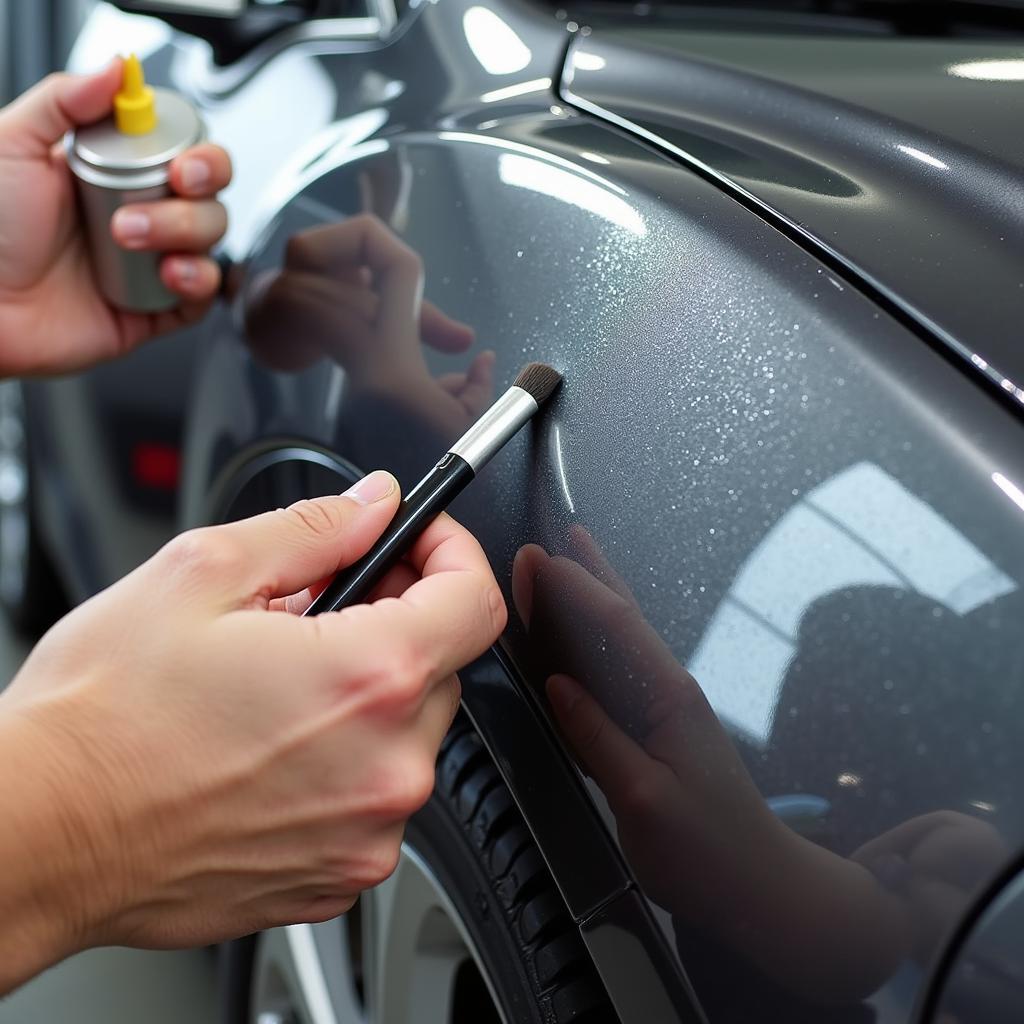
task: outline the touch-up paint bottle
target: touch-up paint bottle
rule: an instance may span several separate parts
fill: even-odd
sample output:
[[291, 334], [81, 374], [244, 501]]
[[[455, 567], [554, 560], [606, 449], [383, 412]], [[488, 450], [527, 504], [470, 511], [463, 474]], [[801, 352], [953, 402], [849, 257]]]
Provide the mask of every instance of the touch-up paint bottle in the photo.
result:
[[134, 55], [125, 60], [123, 88], [115, 97], [114, 116], [70, 134], [67, 143], [69, 165], [75, 176], [88, 231], [93, 266], [101, 292], [117, 308], [137, 312], [164, 312], [177, 306], [181, 300], [163, 285], [159, 273], [161, 254], [129, 251], [116, 244], [111, 233], [111, 218], [117, 209], [126, 204], [155, 201], [169, 195], [169, 164], [185, 150], [205, 139], [205, 127], [196, 109], [176, 92], [147, 87], [140, 62]]

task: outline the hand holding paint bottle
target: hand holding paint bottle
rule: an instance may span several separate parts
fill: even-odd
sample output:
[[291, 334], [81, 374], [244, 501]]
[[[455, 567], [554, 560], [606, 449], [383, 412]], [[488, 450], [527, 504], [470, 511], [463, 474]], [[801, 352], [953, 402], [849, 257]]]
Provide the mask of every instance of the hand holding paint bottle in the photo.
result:
[[[220, 269], [207, 253], [226, 230], [227, 216], [216, 195], [231, 182], [231, 161], [222, 148], [204, 142], [200, 119], [187, 103], [161, 90], [147, 91], [137, 62], [116, 60], [102, 71], [86, 76], [53, 74], [0, 112], [0, 157], [5, 187], [0, 196], [0, 375], [66, 373], [121, 355], [151, 338], [195, 322], [206, 313], [220, 288]], [[104, 133], [115, 148], [102, 158], [98, 138]], [[156, 125], [146, 131], [150, 96]], [[137, 134], [118, 130], [118, 119]], [[177, 140], [165, 134], [177, 124]], [[106, 176], [99, 184], [84, 179]], [[82, 178], [68, 164], [74, 162]]]

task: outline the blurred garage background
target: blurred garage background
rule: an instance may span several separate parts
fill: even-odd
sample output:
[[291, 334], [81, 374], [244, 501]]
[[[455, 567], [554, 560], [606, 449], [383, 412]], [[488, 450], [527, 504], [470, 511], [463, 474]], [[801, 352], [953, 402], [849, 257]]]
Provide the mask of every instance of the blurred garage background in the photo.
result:
[[[73, 958], [0, 1003], [0, 1024], [101, 1024], [192, 1022], [206, 1024], [215, 1020], [213, 952], [155, 953], [121, 950], [99, 950]], [[5, 103], [53, 70], [63, 67], [82, 21], [96, 0], [0, 0], [0, 102]], [[31, 643], [0, 618], [0, 689], [14, 676]]]
[[0, 98], [4, 103], [51, 70], [63, 66], [84, 15], [95, 0], [0, 0]]

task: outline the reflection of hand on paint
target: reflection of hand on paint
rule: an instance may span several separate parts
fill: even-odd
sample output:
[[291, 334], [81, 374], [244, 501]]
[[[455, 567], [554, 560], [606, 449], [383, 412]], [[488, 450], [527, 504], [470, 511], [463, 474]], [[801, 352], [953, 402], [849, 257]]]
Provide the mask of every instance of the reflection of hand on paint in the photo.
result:
[[951, 928], [961, 917], [969, 901], [1007, 860], [1010, 851], [1004, 839], [991, 824], [969, 815], [951, 811], [936, 811], [910, 819], [865, 844], [852, 854], [851, 859], [869, 869], [901, 902], [909, 921], [913, 922], [913, 955], [918, 962], [926, 964], [937, 950], [937, 945], [947, 939]]
[[615, 817], [620, 843], [638, 880], [653, 899], [686, 924], [708, 929], [778, 983], [805, 999], [829, 1003], [855, 1001], [871, 993], [894, 972], [912, 946], [908, 916], [890, 889], [860, 863], [844, 859], [794, 833], [770, 812], [696, 681], [675, 659], [585, 530], [574, 526], [569, 533], [573, 558], [552, 557], [534, 544], [519, 550], [513, 571], [513, 592], [517, 611], [529, 630], [532, 649], [539, 652], [554, 717], [582, 766], [604, 793]]
[[398, 401], [413, 418], [447, 436], [456, 436], [485, 409], [492, 396], [493, 352], [478, 353], [465, 372], [434, 378], [426, 365], [423, 344], [445, 353], [464, 353], [474, 342], [474, 331], [422, 299], [424, 276], [421, 258], [374, 216], [365, 214], [296, 234], [288, 243], [284, 268], [255, 282], [246, 304], [246, 322], [250, 344], [258, 356], [274, 369], [300, 371], [326, 355], [344, 367], [353, 389]]

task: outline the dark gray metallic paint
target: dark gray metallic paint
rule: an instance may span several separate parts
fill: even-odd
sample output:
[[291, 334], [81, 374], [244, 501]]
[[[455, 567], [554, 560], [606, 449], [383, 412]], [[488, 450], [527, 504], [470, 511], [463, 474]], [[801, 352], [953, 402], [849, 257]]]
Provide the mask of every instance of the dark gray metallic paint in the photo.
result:
[[[502, 646], [510, 672], [489, 664], [465, 674], [465, 700], [522, 805], [625, 1021], [692, 1018], [683, 967], [710, 1020], [907, 1021], [959, 919], [1024, 842], [1020, 623], [1024, 460], [1018, 419], [829, 268], [717, 188], [640, 143], [557, 104], [542, 82], [557, 79], [563, 31], [538, 13], [510, 4], [490, 8], [531, 53], [519, 71], [489, 76], [466, 46], [465, 6], [451, 2], [419, 9], [392, 45], [374, 53], [291, 52], [290, 65], [259, 71], [284, 92], [298, 63], [336, 91], [327, 138], [348, 140], [278, 174], [263, 229], [253, 231], [252, 262], [233, 309], [215, 320], [192, 411], [185, 516], [192, 523], [229, 511], [213, 501], [251, 454], [295, 444], [332, 451], [363, 468], [387, 464], [409, 485], [437, 458], [463, 417], [438, 391], [437, 375], [464, 369], [484, 347], [495, 350], [498, 388], [529, 359], [549, 360], [566, 372], [566, 385], [546, 417], [490, 466], [455, 510], [480, 536], [511, 599], [512, 563], [525, 544], [541, 545], [520, 556], [514, 618]], [[267, 317], [266, 283], [278, 281], [288, 240], [363, 210], [367, 198], [422, 258], [428, 299], [476, 330], [476, 345], [464, 356], [427, 354], [427, 374], [402, 372], [361, 385], [373, 349], [350, 346], [297, 372], [272, 371], [265, 362], [345, 332], [335, 308], [294, 304], [292, 317]], [[552, 672], [572, 672], [605, 708], [615, 743], [588, 747], [590, 809], [546, 728], [526, 727], [544, 712], [543, 681]], [[629, 866], [594, 832], [598, 812]], [[948, 289], [935, 288], [927, 313], [939, 320]], [[679, 976], [666, 976], [665, 944], [678, 951]], [[920, 232], [916, 250], [934, 257], [940, 243]], [[710, 705], [681, 667], [691, 668]]]
[[1024, 66], [1020, 47], [1003, 41], [820, 36], [611, 27], [576, 40], [567, 63], [564, 97], [592, 113], [632, 126], [780, 217], [898, 308], [949, 345], [1018, 401], [1024, 400], [1024, 351], [1019, 342], [1024, 307], [1024, 137], [1018, 128], [1024, 120]]
[[944, 1024], [1009, 1024], [1020, 1020], [1024, 996], [1024, 960], [1021, 955], [1021, 937], [1024, 933], [1024, 874], [1017, 874], [985, 907], [957, 950], [955, 966], [940, 988], [934, 1003], [933, 1019]]

